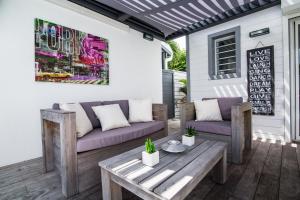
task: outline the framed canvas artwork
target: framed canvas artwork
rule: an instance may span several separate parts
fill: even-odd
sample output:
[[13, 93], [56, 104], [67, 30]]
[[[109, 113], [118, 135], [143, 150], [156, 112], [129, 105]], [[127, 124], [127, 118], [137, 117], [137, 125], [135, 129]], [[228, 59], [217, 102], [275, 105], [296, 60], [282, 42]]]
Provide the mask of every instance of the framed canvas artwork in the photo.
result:
[[48, 82], [71, 83], [103, 85], [109, 85], [109, 49], [108, 40], [91, 34], [69, 28], [47, 21], [40, 19], [35, 19], [35, 80], [38, 81]]

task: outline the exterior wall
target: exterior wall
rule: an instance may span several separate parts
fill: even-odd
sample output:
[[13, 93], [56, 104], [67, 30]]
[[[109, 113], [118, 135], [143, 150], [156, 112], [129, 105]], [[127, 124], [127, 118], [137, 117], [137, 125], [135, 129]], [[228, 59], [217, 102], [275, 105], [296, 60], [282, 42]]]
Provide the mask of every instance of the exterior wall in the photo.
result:
[[281, 0], [281, 5], [282, 11], [284, 15], [288, 15], [296, 13], [299, 13], [300, 11], [300, 1], [298, 0]]
[[[157, 40], [151, 42], [143, 39], [142, 34], [116, 22], [107, 24], [97, 20], [101, 18], [105, 20], [103, 16], [93, 13], [88, 17], [48, 2], [44, 0], [0, 0], [0, 45], [1, 70], [0, 87], [1, 94], [0, 99], [0, 166], [6, 165], [42, 156], [40, 117], [40, 108], [50, 108], [54, 102], [72, 102], [137, 98], [151, 98], [158, 103], [162, 102], [162, 81], [161, 58], [161, 42]], [[39, 18], [109, 39], [110, 53], [110, 86], [105, 86], [70, 84], [59, 84], [34, 81], [34, 18]], [[109, 22], [113, 20], [105, 19]]]
[[[194, 33], [189, 36], [190, 62], [190, 77], [191, 101], [205, 97], [242, 96], [246, 102], [247, 98], [247, 70], [246, 51], [255, 48], [260, 40], [265, 46], [274, 45], [275, 81], [275, 116], [265, 116], [253, 115], [253, 125], [254, 131], [258, 136], [276, 139], [284, 139], [285, 124], [284, 121], [285, 110], [284, 103], [284, 81], [283, 54], [282, 45], [283, 41], [282, 36], [282, 18], [280, 6], [276, 6], [232, 21], [209, 28], [199, 32]], [[241, 78], [226, 79], [220, 80], [209, 80], [208, 69], [208, 35], [237, 26], [241, 26]], [[270, 34], [258, 37], [252, 38], [249, 37], [249, 32], [266, 27], [270, 27]]]
[[176, 119], [180, 119], [180, 104], [184, 103], [183, 102], [183, 99], [187, 96], [184, 93], [179, 91], [183, 84], [179, 82], [182, 79], [187, 79], [186, 74], [186, 72], [177, 71], [173, 71], [174, 73], [174, 90], [175, 108], [175, 117]]

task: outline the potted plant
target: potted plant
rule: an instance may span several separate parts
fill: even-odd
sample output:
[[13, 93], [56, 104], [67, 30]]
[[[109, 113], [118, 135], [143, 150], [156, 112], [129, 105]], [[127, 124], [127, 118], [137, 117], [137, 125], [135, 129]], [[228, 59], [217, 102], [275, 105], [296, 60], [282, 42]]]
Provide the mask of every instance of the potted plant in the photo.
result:
[[190, 146], [194, 145], [195, 141], [195, 135], [197, 134], [196, 130], [192, 127], [188, 127], [186, 130], [186, 132], [182, 137], [182, 144], [189, 146]]
[[144, 164], [151, 167], [159, 163], [159, 151], [156, 151], [155, 145], [154, 144], [150, 138], [147, 138], [145, 142], [145, 151], [142, 152], [142, 160], [143, 164]]

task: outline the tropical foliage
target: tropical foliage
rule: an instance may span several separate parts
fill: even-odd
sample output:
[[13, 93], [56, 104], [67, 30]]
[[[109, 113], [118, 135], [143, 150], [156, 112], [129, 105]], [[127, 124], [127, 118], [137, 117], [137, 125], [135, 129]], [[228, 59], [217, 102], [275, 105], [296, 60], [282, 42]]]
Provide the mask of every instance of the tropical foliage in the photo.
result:
[[182, 71], [186, 71], [186, 52], [185, 50], [180, 48], [177, 42], [171, 40], [167, 42], [170, 46], [173, 52], [173, 58], [168, 64], [168, 68], [173, 70]]

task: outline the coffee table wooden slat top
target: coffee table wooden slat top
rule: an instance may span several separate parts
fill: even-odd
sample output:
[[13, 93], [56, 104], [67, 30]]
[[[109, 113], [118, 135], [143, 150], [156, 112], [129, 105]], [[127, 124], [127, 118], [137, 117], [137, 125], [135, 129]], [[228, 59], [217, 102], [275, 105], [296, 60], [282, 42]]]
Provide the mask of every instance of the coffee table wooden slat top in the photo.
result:
[[[108, 159], [99, 162], [99, 166], [103, 166], [106, 168], [114, 168], [114, 166], [118, 166], [122, 164], [120, 163], [126, 163], [126, 161], [136, 157], [140, 155], [141, 158], [141, 152], [146, 148], [143, 146], [141, 146], [136, 148], [118, 155]], [[156, 148], [157, 147], [159, 147], [170, 139], [169, 137], [165, 137], [163, 138], [155, 141]], [[171, 137], [173, 138], [180, 139], [180, 134], [178, 133]]]
[[[140, 152], [136, 155], [135, 159], [137, 160], [137, 165], [141, 167], [138, 169], [136, 169], [135, 166], [128, 166], [124, 168], [127, 168], [126, 173], [122, 172], [119, 174], [131, 180], [136, 183], [138, 183], [142, 181], [146, 178], [150, 176], [157, 171], [161, 169], [166, 166], [172, 162], [177, 162], [177, 159], [186, 153], [176, 154], [174, 154], [168, 153], [162, 150], [161, 149], [161, 145], [158, 145], [156, 149], [160, 151], [160, 163], [154, 167], [149, 167], [142, 164], [141, 158], [141, 154]], [[193, 147], [188, 147], [188, 150], [194, 149], [199, 144], [205, 141], [201, 139], [197, 139], [196, 141], [196, 145], [192, 146]], [[141, 170], [145, 172], [143, 174], [138, 176], [136, 174]]]
[[[110, 188], [113, 194], [109, 194], [109, 191], [103, 191], [103, 199], [119, 199], [121, 194], [116, 194], [121, 192], [117, 187], [121, 186], [141, 197], [145, 199], [184, 199], [191, 191], [204, 177], [214, 166], [218, 167], [215, 173], [218, 182], [223, 183], [226, 178], [226, 144], [222, 142], [204, 140], [196, 137], [195, 144], [184, 152], [175, 154], [165, 152], [161, 149], [161, 145], [172, 139], [181, 139], [180, 133], [175, 135], [166, 137], [159, 140], [155, 141], [156, 148], [160, 151], [160, 163], [153, 167], [149, 167], [142, 164], [141, 156], [144, 146], [139, 147], [106, 160], [99, 162], [102, 171], [102, 184], [105, 184], [105, 187], [113, 186], [117, 188]], [[111, 181], [115, 182], [114, 184], [110, 183], [107, 185], [104, 181]], [[114, 198], [115, 194], [118, 198]]]
[[[171, 163], [159, 171], [153, 174], [141, 182], [139, 184], [143, 187], [149, 190], [153, 191], [155, 187], [156, 187], [162, 183], [162, 182], [170, 177], [175, 174], [182, 169], [196, 158], [202, 153], [206, 151], [209, 147], [215, 143], [216, 142], [209, 141], [205, 141], [205, 142], [195, 148], [184, 156], [180, 156], [176, 161]], [[160, 180], [159, 182], [156, 180]]]
[[[167, 199], [181, 199], [181, 196], [176, 196], [178, 193], [186, 197], [196, 185], [198, 182], [193, 181], [196, 176], [197, 180], [202, 179], [206, 175], [205, 171], [210, 171], [212, 168], [218, 161], [218, 157], [212, 156], [216, 154], [223, 155], [224, 147], [222, 143], [217, 142], [211, 146], [213, 148], [208, 148], [207, 154], [201, 154], [190, 163], [183, 168], [161, 184], [155, 188], [154, 193], [158, 194]], [[207, 159], [212, 157], [214, 159]]]

